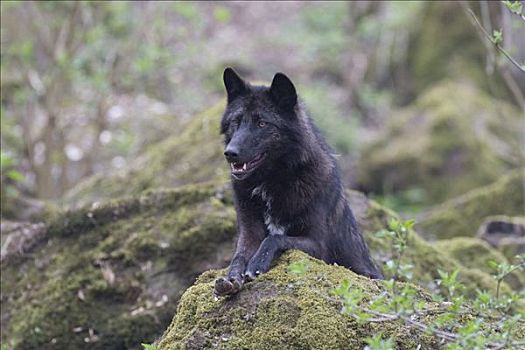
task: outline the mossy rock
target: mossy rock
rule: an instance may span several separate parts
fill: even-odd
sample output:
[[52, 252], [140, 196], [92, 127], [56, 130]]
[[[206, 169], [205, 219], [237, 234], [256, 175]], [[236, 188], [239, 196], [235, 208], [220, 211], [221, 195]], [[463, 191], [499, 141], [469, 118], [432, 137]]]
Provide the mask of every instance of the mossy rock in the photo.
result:
[[220, 120], [225, 107], [225, 102], [221, 101], [212, 107], [197, 115], [179, 130], [174, 130], [173, 136], [169, 137], [145, 150], [141, 156], [132, 162], [128, 167], [110, 174], [97, 174], [85, 180], [66, 193], [63, 199], [64, 204], [76, 207], [99, 200], [113, 198], [126, 195], [136, 195], [147, 189], [161, 187], [175, 187], [183, 185], [205, 182], [215, 178], [227, 178], [229, 171], [222, 155], [223, 149], [219, 130]]
[[478, 188], [456, 198], [445, 202], [421, 215], [416, 229], [426, 237], [430, 239], [442, 239], [463, 236], [473, 237], [486, 217], [497, 215], [516, 216], [522, 215], [525, 211], [525, 196], [523, 188], [525, 181], [525, 169], [521, 168], [509, 173], [490, 185]]
[[525, 126], [525, 121], [517, 110], [507, 103], [490, 97], [485, 93], [466, 82], [446, 80], [437, 84], [425, 92], [410, 106], [394, 115], [390, 123], [376, 140], [364, 146], [358, 168], [358, 180], [359, 186], [369, 192], [381, 195], [399, 195], [413, 190], [421, 192], [420, 205], [436, 204], [497, 180], [509, 170], [519, 167], [523, 160], [523, 156], [520, 152], [523, 141], [521, 131]]
[[[213, 293], [213, 281], [225, 271], [210, 271], [201, 276], [195, 285], [186, 291], [179, 304], [177, 315], [157, 346], [158, 350], [192, 349], [205, 349], [209, 348], [228, 349], [362, 349], [364, 345], [364, 338], [379, 330], [371, 325], [358, 325], [354, 319], [340, 313], [342, 305], [331, 292], [345, 279], [350, 280], [352, 288], [360, 288], [368, 294], [375, 294], [381, 292], [380, 282], [357, 275], [343, 267], [327, 265], [298, 251], [292, 251], [283, 255], [269, 272], [258, 277], [256, 281], [246, 284], [244, 290], [231, 298], [214, 298]], [[428, 337], [416, 338], [407, 327], [400, 324], [382, 324], [381, 330], [387, 335], [398, 334], [399, 341], [410, 341], [414, 348], [419, 341], [427, 348], [433, 348], [437, 343]], [[287, 267], [293, 262], [302, 261], [306, 267], [306, 273], [298, 274], [288, 271]]]
[[[435, 247], [439, 250], [444, 252], [461, 263], [464, 267], [478, 269], [490, 274], [495, 274], [494, 269], [489, 266], [488, 261], [494, 261], [499, 264], [504, 263], [509, 263], [508, 259], [499, 251], [493, 248], [486, 242], [478, 238], [468, 237], [457, 237], [452, 239], [442, 240], [435, 242]], [[515, 272], [506, 277], [506, 281], [516, 290], [522, 290], [525, 286], [525, 276], [521, 273]]]
[[2, 349], [47, 349], [139, 349], [141, 342], [153, 341], [168, 324], [175, 311], [176, 302], [197, 275], [210, 268], [225, 266], [230, 258], [235, 232], [235, 213], [224, 185], [205, 184], [173, 190], [157, 190], [133, 197], [108, 202], [61, 214], [47, 225], [47, 237], [23, 255], [12, 257], [1, 264], [2, 288], [1, 311]]
[[[1, 310], [2, 340], [7, 349], [140, 349], [140, 342], [152, 342], [167, 326], [174, 313], [178, 299], [198, 274], [209, 269], [226, 267], [233, 251], [235, 231], [235, 217], [229, 185], [219, 182], [185, 186], [178, 189], [152, 190], [127, 198], [98, 202], [90, 206], [62, 213], [46, 224], [47, 236], [21, 256], [14, 256], [1, 264], [2, 288]], [[466, 295], [473, 295], [476, 289], [495, 290], [495, 281], [485, 271], [461, 266], [459, 262], [426, 242], [414, 232], [410, 232], [408, 249], [402, 262], [414, 264], [414, 282], [431, 290], [438, 275], [437, 269], [448, 271], [460, 269], [460, 278], [467, 286]], [[385, 227], [388, 221], [395, 213], [368, 199], [360, 192], [348, 192], [351, 206], [370, 246], [373, 256], [379, 264], [392, 258], [389, 243], [374, 236], [375, 232]], [[501, 291], [510, 291], [509, 286], [504, 283]]]
[[[247, 284], [241, 292], [231, 297], [217, 298], [213, 295], [214, 280], [226, 271], [210, 271], [200, 276], [196, 283], [183, 295], [172, 323], [157, 344], [158, 350], [199, 349], [251, 349], [255, 350], [278, 349], [363, 349], [365, 345], [364, 339], [380, 332], [386, 337], [392, 337], [398, 349], [436, 349], [440, 347], [439, 339], [420, 331], [402, 321], [389, 321], [378, 323], [359, 323], [350, 316], [342, 313], [342, 301], [332, 293], [344, 280], [350, 281], [350, 289], [363, 291], [366, 301], [384, 292], [382, 281], [368, 279], [339, 266], [328, 265], [299, 251], [289, 251], [280, 258], [269, 272], [260, 276], [254, 281]], [[422, 289], [415, 286], [415, 300], [424, 304], [427, 309], [439, 310], [439, 305]], [[305, 267], [301, 274], [289, 269], [290, 265], [298, 262]], [[432, 312], [418, 320], [424, 324], [440, 313]]]

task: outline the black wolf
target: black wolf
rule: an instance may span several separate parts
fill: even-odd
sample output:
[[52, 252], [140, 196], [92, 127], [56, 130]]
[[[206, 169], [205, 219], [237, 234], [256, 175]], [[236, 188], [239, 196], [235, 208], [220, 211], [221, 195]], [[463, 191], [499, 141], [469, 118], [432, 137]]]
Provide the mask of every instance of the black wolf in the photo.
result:
[[225, 139], [225, 156], [231, 167], [231, 178], [237, 215], [238, 240], [235, 252], [226, 277], [217, 279], [214, 292], [218, 295], [233, 294], [240, 290], [244, 282], [252, 280], [259, 274], [268, 271], [273, 260], [287, 249], [298, 249], [326, 262], [342, 265], [359, 274], [378, 279], [383, 277], [371, 260], [368, 249], [345, 197], [338, 166], [332, 151], [299, 103], [295, 87], [288, 77], [281, 73], [275, 75], [270, 87], [253, 86], [246, 82], [230, 67], [224, 71], [223, 78], [227, 93], [227, 106], [221, 122], [221, 131]]

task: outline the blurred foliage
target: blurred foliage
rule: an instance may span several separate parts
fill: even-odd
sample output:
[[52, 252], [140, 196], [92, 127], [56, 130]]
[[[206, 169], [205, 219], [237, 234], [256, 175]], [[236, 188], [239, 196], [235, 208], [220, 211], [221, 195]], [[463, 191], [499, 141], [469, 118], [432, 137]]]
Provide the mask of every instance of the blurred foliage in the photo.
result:
[[1, 151], [0, 155], [1, 177], [1, 202], [2, 210], [7, 213], [12, 214], [10, 212], [16, 209], [7, 204], [19, 195], [17, 185], [23, 182], [25, 178], [23, 174], [20, 171], [16, 170], [16, 160], [9, 154]]
[[[517, 79], [512, 70], [494, 69], [491, 50], [483, 45], [475, 28], [467, 25], [469, 18], [458, 3], [399, 2], [253, 2], [77, 2], [1, 2], [1, 144], [3, 153], [14, 159], [10, 171], [16, 171], [24, 176], [8, 180], [11, 193], [28, 198], [57, 199], [81, 180], [92, 175], [119, 171], [151, 145], [177, 133], [191, 116], [210, 107], [224, 97], [221, 78], [223, 68], [231, 64], [249, 79], [270, 81], [276, 71], [286, 72], [297, 84], [311, 114], [345, 163], [350, 163], [360, 151], [359, 145], [376, 135], [399, 105], [409, 104], [423, 91], [445, 77], [467, 77], [494, 95], [515, 102], [520, 99], [509, 92], [525, 88], [523, 78]], [[502, 28], [505, 38], [502, 45], [519, 58], [525, 49], [518, 39], [522, 29], [505, 6], [491, 3], [487, 7], [483, 22], [489, 32]], [[476, 14], [483, 14], [483, 3], [468, 3]], [[7, 175], [2, 169], [2, 186]]]
[[334, 147], [343, 154], [348, 154], [350, 151], [355, 150], [355, 131], [358, 124], [356, 118], [350, 115], [346, 115], [338, 108], [336, 97], [329, 93], [329, 86], [319, 83], [308, 86], [301, 86], [300, 90], [308, 112], [315, 121], [317, 126], [321, 129]]

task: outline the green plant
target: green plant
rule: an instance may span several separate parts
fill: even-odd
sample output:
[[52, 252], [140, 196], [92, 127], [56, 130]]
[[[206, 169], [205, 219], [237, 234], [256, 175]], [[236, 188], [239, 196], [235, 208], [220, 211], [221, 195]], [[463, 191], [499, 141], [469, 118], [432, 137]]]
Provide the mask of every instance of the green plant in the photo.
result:
[[309, 267], [306, 263], [305, 261], [301, 260], [302, 261], [298, 261], [291, 263], [288, 267], [288, 271], [295, 274], [301, 275], [308, 271]]
[[[403, 255], [409, 245], [408, 234], [414, 224], [413, 220], [402, 221], [397, 219], [390, 219], [387, 228], [378, 232], [377, 236], [390, 240], [393, 258], [385, 263], [385, 270], [392, 277], [382, 282], [384, 291], [370, 300], [365, 299], [365, 293], [356, 286], [352, 286], [348, 280], [342, 281], [338, 287], [333, 290], [334, 295], [342, 299], [342, 312], [355, 318], [357, 322], [402, 322], [424, 334], [429, 334], [439, 339], [442, 348], [447, 350], [472, 349], [513, 349], [525, 346], [525, 310], [515, 311], [522, 305], [525, 298], [525, 292], [509, 293], [503, 297], [499, 294], [501, 282], [512, 272], [525, 269], [525, 255], [517, 256], [517, 264], [489, 262], [496, 272], [497, 287], [495, 296], [486, 291], [479, 291], [473, 300], [467, 300], [461, 293], [465, 286], [458, 280], [459, 270], [450, 272], [438, 270], [439, 277], [436, 281], [441, 290], [431, 296], [431, 303], [422, 296], [423, 291], [415, 285], [401, 282], [402, 278], [407, 281], [412, 280], [411, 265], [402, 263]], [[392, 349], [392, 342], [390, 338], [384, 340], [382, 334], [366, 339], [366, 349]]]
[[19, 196], [21, 189], [25, 179], [24, 175], [19, 171], [17, 169], [17, 161], [11, 154], [1, 151], [0, 154], [0, 164], [1, 172], [0, 176], [1, 180], [0, 190], [0, 201], [2, 204], [2, 215], [10, 214], [16, 209], [9, 203]]
[[497, 282], [496, 299], [499, 299], [500, 287], [502, 281], [509, 275], [513, 272], [517, 270], [525, 270], [525, 254], [515, 256], [518, 262], [517, 264], [499, 263], [493, 260], [488, 262], [489, 266], [493, 268], [496, 272], [495, 276], [494, 276]]
[[16, 164], [14, 159], [8, 154], [2, 151], [0, 154], [0, 165], [2, 173], [2, 176], [15, 182], [20, 182], [24, 180], [24, 175], [20, 172], [14, 168]]
[[365, 341], [367, 344], [367, 346], [365, 346], [364, 350], [393, 350], [394, 348], [394, 344], [392, 339], [391, 338], [383, 339], [383, 337], [382, 333], [379, 333], [375, 335], [376, 336], [366, 338]]
[[524, 20], [525, 20], [525, 16], [524, 18], [522, 13], [523, 7], [523, 5], [521, 1], [515, 1], [505, 0], [501, 2], [513, 13], [520, 16]]
[[144, 349], [145, 350], [157, 350], [157, 349], [156, 345], [152, 344], [141, 343], [141, 345]]

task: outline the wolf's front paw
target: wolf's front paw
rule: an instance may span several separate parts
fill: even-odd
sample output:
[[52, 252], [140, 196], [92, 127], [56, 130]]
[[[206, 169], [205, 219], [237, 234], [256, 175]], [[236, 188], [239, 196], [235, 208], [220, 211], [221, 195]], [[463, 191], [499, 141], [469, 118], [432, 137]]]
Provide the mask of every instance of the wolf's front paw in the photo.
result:
[[254, 280], [257, 276], [268, 271], [270, 267], [270, 261], [266, 261], [263, 259], [257, 259], [257, 257], [254, 257], [249, 263], [244, 275], [244, 280], [246, 281], [250, 281]]
[[215, 295], [220, 296], [228, 295], [237, 293], [242, 287], [242, 279], [240, 275], [235, 277], [223, 277], [219, 278], [215, 281], [214, 292]]

